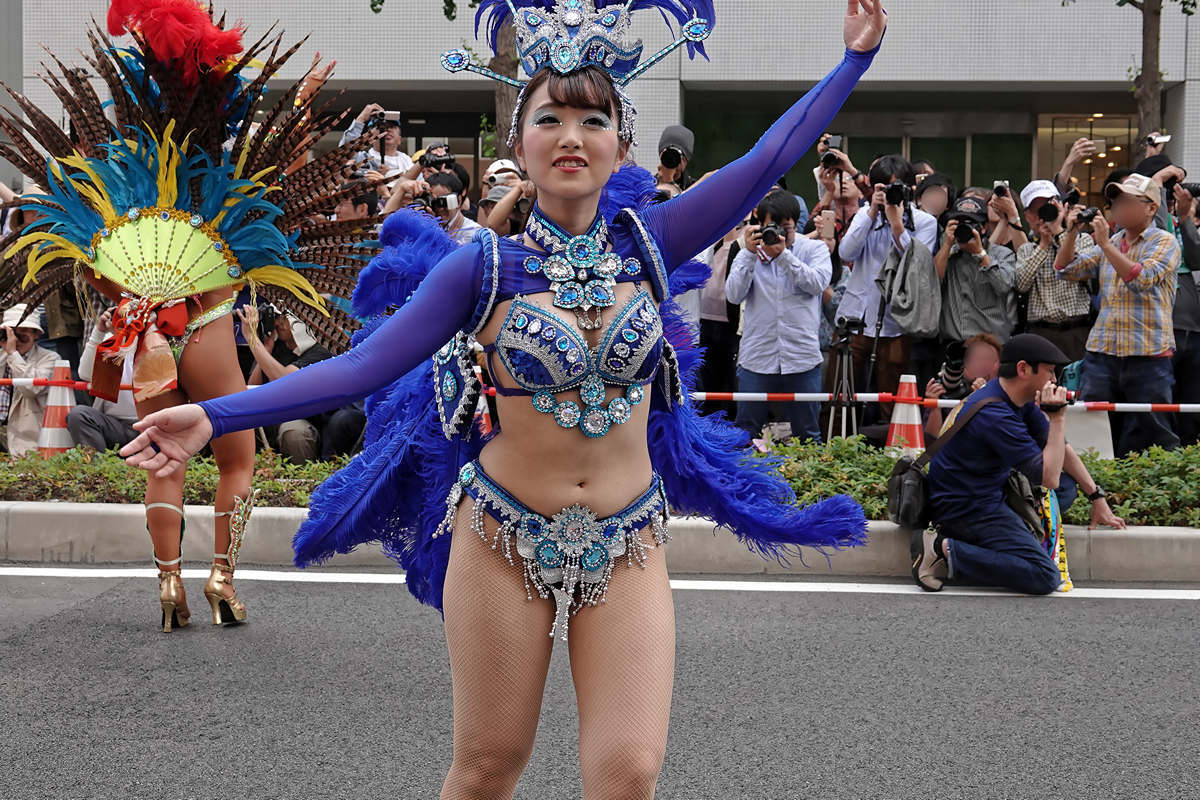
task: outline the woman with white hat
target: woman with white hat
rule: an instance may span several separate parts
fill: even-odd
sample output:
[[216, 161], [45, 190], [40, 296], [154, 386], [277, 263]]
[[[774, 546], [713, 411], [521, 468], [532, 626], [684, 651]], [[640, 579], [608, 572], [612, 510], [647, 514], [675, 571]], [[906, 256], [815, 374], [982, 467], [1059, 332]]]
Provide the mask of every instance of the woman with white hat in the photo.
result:
[[[0, 377], [7, 379], [30, 378], [50, 379], [57, 356], [54, 352], [36, 345], [36, 341], [44, 332], [39, 320], [39, 308], [28, 312], [26, 304], [18, 304], [4, 311], [0, 327], [4, 337], [0, 354]], [[4, 430], [8, 452], [18, 456], [36, 448], [49, 387], [13, 386], [4, 383], [0, 388], [0, 430]]]

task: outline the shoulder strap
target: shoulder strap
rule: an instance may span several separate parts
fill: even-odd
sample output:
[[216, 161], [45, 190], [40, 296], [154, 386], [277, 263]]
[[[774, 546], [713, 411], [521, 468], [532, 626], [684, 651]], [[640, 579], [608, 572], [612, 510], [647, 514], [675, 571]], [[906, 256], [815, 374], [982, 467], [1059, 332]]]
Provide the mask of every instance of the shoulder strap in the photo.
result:
[[925, 467], [932, 459], [949, 441], [955, 435], [985, 406], [994, 402], [998, 402], [1001, 398], [993, 396], [982, 400], [960, 415], [948, 431], [937, 439], [916, 461], [915, 465], [921, 468]]

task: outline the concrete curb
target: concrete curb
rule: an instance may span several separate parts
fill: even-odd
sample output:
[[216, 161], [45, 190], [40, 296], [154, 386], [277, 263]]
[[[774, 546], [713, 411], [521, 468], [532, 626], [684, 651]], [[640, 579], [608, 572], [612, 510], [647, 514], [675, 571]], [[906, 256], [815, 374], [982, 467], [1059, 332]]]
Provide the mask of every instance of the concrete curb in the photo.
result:
[[[62, 503], [0, 502], [0, 561], [68, 564], [149, 563], [151, 546], [145, 533], [144, 513], [141, 505]], [[888, 522], [871, 522], [868, 546], [830, 554], [829, 562], [815, 552], [807, 555], [808, 570], [797, 561], [790, 570], [754, 555], [731, 534], [699, 518], [674, 518], [666, 556], [671, 571], [682, 574], [785, 574], [789, 572], [815, 576], [854, 576], [907, 577], [910, 573], [909, 532]], [[1071, 577], [1077, 581], [1186, 582], [1200, 580], [1200, 530], [1188, 528], [1136, 527], [1121, 531], [1106, 530], [1092, 531], [1069, 525], [1066, 533]], [[241, 559], [245, 565], [291, 566], [291, 539], [307, 512], [301, 508], [259, 508], [254, 511]], [[213, 520], [211, 506], [188, 506], [184, 553], [187, 564], [208, 562]], [[396, 567], [375, 545], [332, 559], [331, 567]]]

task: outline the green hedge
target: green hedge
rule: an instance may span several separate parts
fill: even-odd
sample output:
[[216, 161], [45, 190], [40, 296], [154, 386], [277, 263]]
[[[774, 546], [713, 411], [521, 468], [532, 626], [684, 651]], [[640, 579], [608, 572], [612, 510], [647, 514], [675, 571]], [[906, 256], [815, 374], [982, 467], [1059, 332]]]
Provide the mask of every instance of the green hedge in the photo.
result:
[[[1108, 491], [1114, 511], [1130, 524], [1200, 527], [1200, 445], [1168, 452], [1155, 447], [1146, 453], [1108, 462], [1084, 453], [1083, 458], [1094, 478]], [[130, 469], [114, 454], [78, 449], [44, 460], [33, 453], [19, 459], [3, 456], [4, 469], [0, 469], [0, 500], [142, 503], [146, 475], [140, 470]], [[869, 519], [886, 519], [886, 483], [894, 460], [885, 452], [867, 445], [861, 438], [835, 440], [829, 444], [778, 444], [774, 453], [784, 458], [781, 471], [804, 504], [837, 493], [847, 493], [861, 502]], [[260, 506], [305, 506], [315, 486], [346, 463], [346, 459], [291, 465], [269, 450], [257, 455], [255, 485], [260, 491]], [[212, 458], [195, 458], [189, 464], [185, 503], [211, 504], [219, 474]], [[1078, 501], [1066, 515], [1071, 524], [1088, 524], [1089, 504]]]

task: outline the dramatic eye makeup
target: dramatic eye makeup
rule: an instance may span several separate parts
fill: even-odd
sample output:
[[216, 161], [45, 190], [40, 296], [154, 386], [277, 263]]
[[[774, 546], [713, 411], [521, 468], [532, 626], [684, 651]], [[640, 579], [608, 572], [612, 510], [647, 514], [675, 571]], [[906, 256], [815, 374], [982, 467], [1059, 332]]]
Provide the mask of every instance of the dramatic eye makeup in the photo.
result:
[[540, 109], [532, 113], [529, 123], [530, 126], [555, 125], [562, 125], [561, 121], [555, 113], [548, 109]]
[[[595, 130], [611, 130], [615, 128], [615, 124], [609, 115], [597, 110], [587, 112], [580, 123], [583, 127]], [[528, 125], [532, 127], [538, 127], [564, 124], [559, 113], [549, 108], [542, 108], [531, 113]]]
[[593, 127], [603, 130], [611, 130], [614, 126], [613, 122], [610, 117], [602, 112], [596, 111], [589, 114], [584, 121], [584, 126]]

